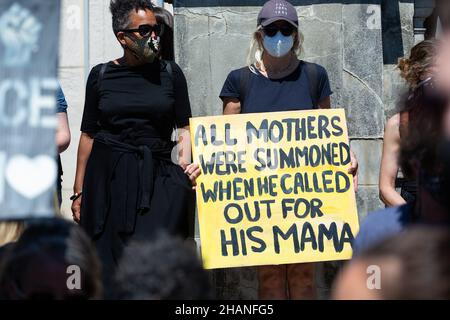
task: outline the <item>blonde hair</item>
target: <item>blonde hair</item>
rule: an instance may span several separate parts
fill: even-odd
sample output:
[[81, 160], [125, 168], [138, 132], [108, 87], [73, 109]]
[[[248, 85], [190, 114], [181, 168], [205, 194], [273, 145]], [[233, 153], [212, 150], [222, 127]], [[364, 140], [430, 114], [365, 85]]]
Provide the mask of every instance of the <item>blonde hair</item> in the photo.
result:
[[430, 69], [434, 64], [438, 43], [436, 39], [426, 40], [419, 43], [411, 49], [410, 55], [407, 59], [406, 57], [399, 59], [398, 67], [401, 73], [401, 77], [405, 79], [408, 84], [411, 88], [415, 88], [419, 82], [421, 82], [430, 71]]
[[[258, 28], [253, 34], [252, 40], [248, 51], [247, 60], [247, 65], [251, 67], [253, 64], [257, 64], [261, 62], [264, 50], [264, 47], [262, 42], [263, 36], [262, 32], [263, 32], [261, 27]], [[297, 28], [293, 35], [295, 36], [294, 40], [294, 44], [292, 50], [298, 58], [303, 52], [303, 48], [304, 36], [302, 32]]]
[[0, 222], [0, 246], [2, 246], [12, 242], [16, 242], [19, 238], [23, 232], [24, 228], [24, 222], [19, 222], [15, 221], [13, 222]]

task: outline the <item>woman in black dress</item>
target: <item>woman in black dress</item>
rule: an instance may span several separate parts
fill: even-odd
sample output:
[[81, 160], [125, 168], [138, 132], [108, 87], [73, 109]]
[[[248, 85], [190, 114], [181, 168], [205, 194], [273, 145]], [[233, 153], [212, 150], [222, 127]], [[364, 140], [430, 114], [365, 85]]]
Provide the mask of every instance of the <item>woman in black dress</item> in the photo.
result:
[[[150, 0], [113, 0], [110, 7], [113, 17], [113, 27], [115, 35], [124, 49], [124, 56], [120, 59], [96, 66], [92, 70], [87, 81], [86, 98], [81, 130], [72, 208], [74, 220], [80, 223], [94, 241], [103, 264], [104, 285], [108, 291], [118, 261], [124, 248], [130, 240], [149, 240], [161, 230], [174, 235], [187, 236], [187, 211], [193, 195], [192, 189], [200, 172], [198, 165], [190, 164], [189, 131], [189, 120], [191, 113], [185, 77], [177, 64], [158, 59], [161, 30], [156, 20]], [[176, 146], [170, 137], [176, 127], [183, 153], [173, 160], [172, 152]]]

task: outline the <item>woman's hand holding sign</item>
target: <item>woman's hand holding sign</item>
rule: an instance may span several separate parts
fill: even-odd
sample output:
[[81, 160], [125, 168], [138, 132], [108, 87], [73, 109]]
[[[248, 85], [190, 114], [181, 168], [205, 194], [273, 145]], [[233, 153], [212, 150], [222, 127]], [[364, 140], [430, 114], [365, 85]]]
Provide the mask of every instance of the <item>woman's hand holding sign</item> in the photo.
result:
[[197, 164], [193, 163], [186, 166], [184, 173], [187, 174], [192, 184], [194, 191], [196, 188], [196, 180], [199, 175], [200, 177], [201, 171], [200, 166]]

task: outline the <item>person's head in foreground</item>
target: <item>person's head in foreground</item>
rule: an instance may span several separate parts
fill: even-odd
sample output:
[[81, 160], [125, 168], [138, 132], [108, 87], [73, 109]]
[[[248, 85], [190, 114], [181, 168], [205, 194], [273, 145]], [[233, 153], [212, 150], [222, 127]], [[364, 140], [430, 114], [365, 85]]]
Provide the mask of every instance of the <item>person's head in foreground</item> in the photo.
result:
[[449, 228], [421, 227], [410, 229], [385, 240], [365, 252], [357, 258], [349, 262], [337, 278], [333, 290], [333, 299], [344, 300], [416, 299], [450, 299], [450, 232]]
[[0, 299], [9, 300], [68, 300], [75, 299], [80, 300], [101, 298], [100, 269], [100, 263], [90, 240], [78, 226], [61, 219], [43, 219], [30, 222], [18, 242], [8, 248], [0, 265]]
[[153, 242], [135, 242], [125, 249], [116, 276], [116, 291], [115, 298], [123, 300], [199, 300], [212, 298], [212, 292], [208, 276], [201, 263], [194, 248], [179, 239], [162, 234]]
[[450, 96], [447, 90], [443, 89], [443, 82], [439, 79], [440, 66], [438, 62], [432, 76], [420, 82], [405, 102], [403, 108], [409, 114], [407, 130], [401, 142], [400, 163], [403, 172], [406, 176], [417, 180], [418, 188], [418, 194], [412, 219], [417, 219], [425, 222], [442, 224], [450, 222], [450, 174]]

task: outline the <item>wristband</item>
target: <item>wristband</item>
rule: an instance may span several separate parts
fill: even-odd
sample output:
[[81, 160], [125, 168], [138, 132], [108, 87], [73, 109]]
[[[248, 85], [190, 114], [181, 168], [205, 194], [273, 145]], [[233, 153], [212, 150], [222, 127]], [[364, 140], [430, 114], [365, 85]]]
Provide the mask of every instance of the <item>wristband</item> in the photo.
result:
[[82, 194], [82, 192], [78, 193], [76, 193], [70, 197], [70, 200], [73, 201], [77, 200]]

